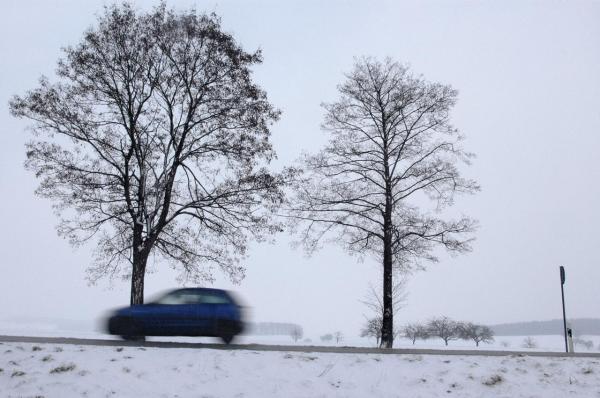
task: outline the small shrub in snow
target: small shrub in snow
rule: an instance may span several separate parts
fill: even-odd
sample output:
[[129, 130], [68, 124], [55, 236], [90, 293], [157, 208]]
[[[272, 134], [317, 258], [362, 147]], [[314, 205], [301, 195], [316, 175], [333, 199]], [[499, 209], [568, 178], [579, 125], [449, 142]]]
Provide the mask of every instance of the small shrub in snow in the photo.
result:
[[510, 343], [507, 341], [501, 341], [500, 344], [502, 347], [506, 348], [510, 347]]
[[497, 375], [493, 375], [487, 379], [483, 381], [483, 384], [489, 386], [493, 386], [500, 383], [504, 381], [503, 377], [501, 375], [495, 374]]
[[71, 364], [62, 365], [51, 370], [50, 373], [52, 374], [63, 373], [67, 372], [72, 371], [76, 368], [76, 365], [71, 363]]
[[590, 350], [593, 348], [593, 341], [589, 340], [585, 340], [580, 338], [576, 338], [572, 340], [575, 346], [583, 346], [585, 349]]
[[117, 348], [116, 349], [117, 352], [122, 352], [123, 351], [123, 347], [119, 347]]
[[325, 342], [329, 342], [333, 340], [333, 335], [331, 334], [325, 334], [320, 337], [321, 341]]
[[525, 348], [532, 349], [537, 348], [537, 342], [531, 337], [527, 337], [523, 340], [522, 347]]
[[62, 347], [55, 347], [54, 350], [54, 352], [61, 352], [63, 351]]
[[295, 325], [290, 332], [290, 335], [294, 342], [296, 342], [302, 338], [303, 336], [303, 330], [301, 326], [297, 325]]
[[22, 371], [14, 371], [11, 376], [12, 377], [20, 377], [25, 375], [26, 373]]
[[53, 360], [53, 357], [51, 355], [48, 355], [44, 356], [41, 360], [44, 362], [48, 362]]
[[582, 373], [585, 374], [591, 374], [593, 373], [593, 369], [591, 367], [587, 367], [587, 368], [582, 369]]
[[42, 349], [42, 347], [38, 346], [33, 346], [32, 349], [32, 351], [41, 351]]

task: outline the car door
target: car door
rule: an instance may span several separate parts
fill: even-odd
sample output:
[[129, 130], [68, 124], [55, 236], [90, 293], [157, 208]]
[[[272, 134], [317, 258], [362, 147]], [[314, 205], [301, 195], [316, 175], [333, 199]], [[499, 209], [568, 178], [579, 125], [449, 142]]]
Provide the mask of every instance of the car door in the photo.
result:
[[195, 295], [191, 291], [181, 290], [170, 293], [156, 302], [145, 305], [143, 310], [144, 314], [144, 328], [147, 335], [169, 336], [186, 335], [193, 335], [195, 321], [197, 323], [198, 314]]
[[203, 289], [199, 289], [195, 292], [196, 308], [196, 320], [193, 325], [194, 335], [202, 336], [212, 335], [211, 325], [214, 318], [214, 307], [210, 301], [210, 296], [208, 291]]
[[230, 317], [230, 311], [231, 303], [223, 291], [215, 290], [206, 291], [205, 297], [203, 298], [204, 304], [202, 311], [204, 321], [206, 329], [210, 335], [218, 335], [221, 331], [223, 321], [227, 321]]
[[165, 335], [165, 321], [164, 312], [165, 306], [161, 304], [149, 303], [150, 304], [140, 305], [135, 307], [132, 312], [135, 320], [142, 329], [142, 333], [148, 336], [161, 335]]
[[180, 303], [172, 307], [170, 312], [168, 315], [168, 327], [171, 335], [196, 336], [197, 332], [199, 320], [199, 314], [198, 307], [199, 297], [197, 292], [193, 290], [183, 291], [180, 297]]

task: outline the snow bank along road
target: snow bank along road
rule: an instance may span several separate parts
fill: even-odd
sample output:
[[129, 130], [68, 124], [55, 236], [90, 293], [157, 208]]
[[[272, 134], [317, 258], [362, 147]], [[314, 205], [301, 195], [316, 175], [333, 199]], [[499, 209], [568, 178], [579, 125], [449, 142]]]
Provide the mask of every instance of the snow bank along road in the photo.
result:
[[111, 341], [109, 346], [45, 343], [0, 342], [0, 398], [63, 397], [178, 398], [307, 398], [393, 398], [531, 398], [600, 397], [600, 359], [576, 357], [488, 356], [472, 356], [442, 355], [348, 353], [292, 352], [245, 350], [235, 346], [223, 349], [218, 345], [205, 344], [206, 348], [157, 348], [125, 345], [118, 341]]
[[268, 345], [256, 344], [215, 344], [171, 342], [141, 342], [114, 340], [49, 337], [11, 336], [0, 335], [0, 342], [17, 343], [62, 344], [93, 346], [143, 347], [168, 348], [214, 349], [223, 350], [279, 351], [286, 352], [360, 354], [402, 354], [425, 355], [449, 355], [472, 356], [515, 356], [562, 357], [581, 357], [600, 358], [600, 353], [577, 353], [551, 352], [523, 351], [464, 350], [420, 349], [384, 349], [360, 347], [301, 346]]

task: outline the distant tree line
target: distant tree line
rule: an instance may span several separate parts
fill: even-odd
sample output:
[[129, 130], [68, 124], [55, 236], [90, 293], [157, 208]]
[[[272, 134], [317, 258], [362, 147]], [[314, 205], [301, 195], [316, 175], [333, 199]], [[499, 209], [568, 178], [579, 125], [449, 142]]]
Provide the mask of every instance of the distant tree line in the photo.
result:
[[246, 328], [249, 334], [256, 335], [277, 335], [286, 336], [288, 335], [293, 337], [295, 336], [299, 336], [298, 339], [302, 338], [303, 330], [301, 326], [297, 324], [291, 323], [269, 322], [257, 322], [253, 323], [246, 323]]
[[[493, 329], [495, 335], [500, 336], [555, 335], [563, 335], [563, 319], [553, 319], [555, 320], [512, 323], [493, 325], [489, 326]], [[575, 319], [569, 319], [570, 326], [573, 330], [574, 336], [587, 335], [600, 335], [600, 319], [584, 318], [577, 318]]]
[[[452, 320], [446, 316], [433, 318], [425, 323], [410, 323], [401, 328], [398, 334], [402, 337], [409, 339], [414, 345], [417, 340], [427, 340], [431, 338], [441, 338], [447, 347], [449, 341], [461, 339], [462, 340], [472, 340], [477, 347], [481, 342], [490, 343], [494, 341], [493, 332], [490, 327], [470, 322], [464, 322]], [[378, 346], [381, 337], [377, 323], [379, 320], [374, 318], [367, 321], [361, 332], [361, 337], [372, 337], [376, 338]]]

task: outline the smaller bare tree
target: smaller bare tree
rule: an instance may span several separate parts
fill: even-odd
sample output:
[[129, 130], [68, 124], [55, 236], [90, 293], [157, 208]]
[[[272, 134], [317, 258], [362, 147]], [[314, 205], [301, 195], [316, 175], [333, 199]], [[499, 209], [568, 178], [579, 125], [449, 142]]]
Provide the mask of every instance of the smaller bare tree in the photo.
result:
[[441, 338], [444, 342], [447, 347], [450, 340], [455, 340], [459, 338], [459, 328], [457, 322], [445, 316], [437, 318], [432, 318], [427, 324], [427, 328], [429, 335], [433, 337], [437, 337]]
[[487, 326], [475, 324], [470, 322], [466, 322], [458, 324], [459, 334], [459, 338], [466, 340], [473, 340], [476, 344], [477, 348], [480, 342], [490, 343], [494, 341], [493, 333], [492, 329]]
[[377, 346], [379, 346], [380, 341], [381, 337], [382, 323], [382, 317], [378, 315], [378, 317], [367, 319], [365, 325], [361, 331], [360, 337], [372, 337], [376, 338]]
[[533, 349], [537, 348], [537, 342], [532, 337], [528, 336], [523, 340], [522, 347], [524, 348]]
[[[369, 289], [365, 297], [361, 302], [369, 308], [374, 315], [372, 318], [367, 317], [367, 324], [361, 333], [361, 337], [365, 337], [368, 336], [377, 338], [378, 346], [382, 336], [384, 311], [384, 302], [380, 293], [383, 287], [379, 286], [377, 289], [374, 285], [369, 284]], [[394, 311], [396, 311], [405, 306], [407, 296], [406, 289], [406, 278], [402, 275], [398, 275], [395, 279], [394, 285], [392, 289], [392, 304]], [[370, 330], [377, 324], [381, 329], [378, 331]], [[399, 332], [394, 332], [394, 338], [398, 333]]]
[[417, 323], [408, 324], [403, 327], [402, 332], [402, 336], [411, 340], [413, 345], [414, 345], [417, 339], [427, 340], [430, 336], [427, 326]]
[[390, 59], [380, 61], [367, 57], [356, 59], [353, 70], [347, 74], [344, 82], [338, 86], [339, 98], [335, 102], [324, 104], [325, 115], [322, 127], [329, 137], [327, 144], [317, 153], [302, 156], [292, 187], [294, 194], [288, 198], [285, 212], [290, 219], [290, 226], [310, 254], [325, 242], [334, 241], [351, 254], [361, 257], [370, 257], [381, 264], [382, 274], [380, 295], [384, 308], [381, 348], [393, 348], [394, 334], [393, 286], [395, 269], [412, 270], [423, 268], [425, 262], [435, 262], [440, 248], [456, 254], [468, 252], [477, 223], [469, 217], [451, 219], [444, 210], [453, 205], [458, 195], [475, 193], [480, 189], [476, 182], [462, 176], [462, 165], [469, 165], [473, 155], [462, 147], [463, 137], [452, 124], [451, 113], [457, 99], [457, 92], [451, 86], [428, 81], [411, 73], [407, 67]]
[[291, 330], [290, 335], [294, 341], [295, 343], [303, 337], [303, 330], [301, 326], [297, 325], [295, 325]]
[[342, 341], [343, 341], [344, 336], [342, 332], [340, 331], [336, 331], [333, 336], [334, 336], [336, 343], [337, 344], [338, 344]]
[[591, 350], [593, 347], [593, 341], [589, 340], [586, 340], [580, 337], [576, 337], [573, 339], [573, 343], [575, 347], [581, 346], [588, 350]]
[[[376, 287], [369, 283], [369, 289], [365, 297], [361, 302], [365, 305], [377, 316], [383, 316], [384, 308], [383, 298], [381, 296], [381, 287]], [[394, 311], [396, 311], [401, 308], [406, 304], [407, 297], [406, 288], [406, 278], [398, 274], [395, 278], [395, 282], [392, 291], [392, 303]]]

